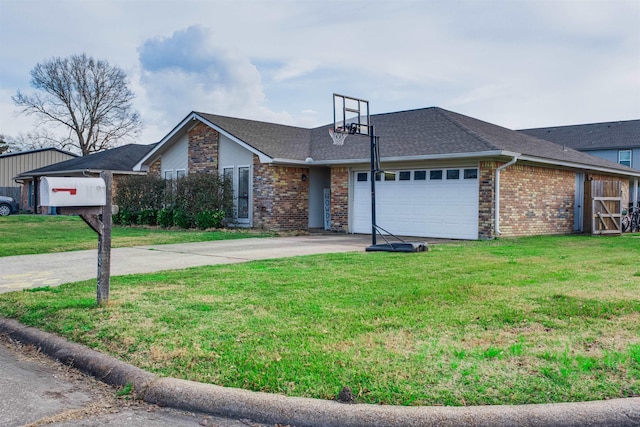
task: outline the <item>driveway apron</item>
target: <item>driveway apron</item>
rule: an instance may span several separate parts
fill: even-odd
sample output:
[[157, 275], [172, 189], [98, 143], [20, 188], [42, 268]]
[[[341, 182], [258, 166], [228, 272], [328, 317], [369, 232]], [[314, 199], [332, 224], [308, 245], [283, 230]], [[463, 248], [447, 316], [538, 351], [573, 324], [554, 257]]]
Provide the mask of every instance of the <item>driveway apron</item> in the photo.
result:
[[[369, 236], [355, 235], [308, 235], [300, 236], [269, 238], [257, 238], [178, 244], [144, 246], [124, 248], [113, 248], [111, 255], [111, 275], [114, 276], [179, 269], [198, 266], [237, 263], [257, 260], [316, 254], [356, 251], [363, 251], [368, 243]], [[61, 253], [0, 257], [0, 293], [45, 286], [54, 286], [66, 283], [97, 278], [97, 249]]]

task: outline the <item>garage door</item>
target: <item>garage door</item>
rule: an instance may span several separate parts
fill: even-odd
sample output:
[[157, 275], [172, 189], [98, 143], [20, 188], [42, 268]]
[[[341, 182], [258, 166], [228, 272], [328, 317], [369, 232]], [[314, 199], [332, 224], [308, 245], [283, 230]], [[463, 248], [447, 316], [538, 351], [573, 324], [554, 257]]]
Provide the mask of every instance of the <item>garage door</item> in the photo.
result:
[[[477, 168], [448, 168], [438, 169], [405, 170], [381, 174], [376, 184], [376, 211], [377, 225], [398, 236], [413, 236], [462, 239], [478, 239], [478, 207], [479, 189]], [[354, 233], [371, 233], [371, 198], [369, 172], [354, 172], [354, 197], [352, 223]]]

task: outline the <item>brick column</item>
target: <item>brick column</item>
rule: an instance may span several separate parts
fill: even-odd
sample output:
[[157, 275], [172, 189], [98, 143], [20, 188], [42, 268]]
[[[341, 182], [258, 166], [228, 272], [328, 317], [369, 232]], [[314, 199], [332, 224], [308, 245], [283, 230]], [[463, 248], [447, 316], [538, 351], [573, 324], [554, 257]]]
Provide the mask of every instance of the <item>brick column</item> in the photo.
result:
[[348, 195], [349, 171], [347, 167], [335, 167], [331, 169], [331, 230], [334, 231], [348, 232], [348, 212], [349, 200]]
[[208, 173], [218, 173], [218, 159], [219, 135], [217, 131], [199, 121], [195, 127], [188, 132], [188, 169], [189, 173], [207, 172]]
[[495, 220], [494, 211], [495, 206], [494, 202], [495, 190], [495, 171], [497, 167], [496, 162], [490, 161], [480, 162], [479, 179], [479, 210], [478, 237], [481, 239], [491, 239], [495, 237], [494, 220]]
[[149, 167], [148, 175], [160, 178], [162, 178], [161, 173], [161, 158], [158, 158], [157, 160], [152, 163]]

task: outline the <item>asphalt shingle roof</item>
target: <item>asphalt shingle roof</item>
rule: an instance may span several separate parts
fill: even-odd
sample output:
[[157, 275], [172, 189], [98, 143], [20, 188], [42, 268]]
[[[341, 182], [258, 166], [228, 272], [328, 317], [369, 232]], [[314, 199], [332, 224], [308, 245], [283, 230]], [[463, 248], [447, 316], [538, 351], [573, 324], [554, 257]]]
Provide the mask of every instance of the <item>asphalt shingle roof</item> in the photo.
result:
[[57, 163], [44, 167], [22, 173], [21, 176], [36, 175], [40, 175], [45, 173], [84, 170], [101, 170], [124, 171], [132, 171], [134, 165], [155, 145], [149, 145], [129, 144], [89, 155], [72, 159]]
[[[375, 128], [375, 132], [380, 138], [380, 157], [399, 157], [447, 154], [458, 154], [494, 151], [508, 151], [534, 157], [563, 162], [570, 162], [618, 169], [631, 170], [625, 167], [549, 141], [436, 107], [376, 115], [371, 116], [371, 122]], [[313, 160], [368, 159], [370, 150], [368, 137], [349, 135], [343, 146], [334, 146], [328, 134], [329, 125], [312, 130], [312, 156]]]
[[216, 115], [197, 112], [197, 114], [239, 139], [272, 158], [291, 159], [305, 159], [309, 156], [310, 130], [305, 128], [296, 127], [271, 123]]
[[526, 129], [520, 130], [522, 133], [544, 139], [579, 150], [618, 149], [640, 148], [640, 120], [609, 122], [566, 126]]
[[[516, 131], [436, 107], [372, 115], [371, 122], [375, 128], [376, 135], [380, 137], [380, 153], [383, 158], [423, 157], [440, 155], [463, 156], [470, 153], [491, 156], [501, 152], [509, 152], [558, 163], [568, 163], [637, 173], [637, 171], [626, 167], [523, 132]], [[369, 136], [349, 135], [342, 146], [334, 145], [328, 132], [332, 125], [326, 125], [311, 129], [204, 113], [193, 112], [197, 116], [270, 158], [284, 162], [288, 160], [303, 161], [310, 157], [316, 162], [350, 161], [359, 162], [368, 161], [370, 154]]]

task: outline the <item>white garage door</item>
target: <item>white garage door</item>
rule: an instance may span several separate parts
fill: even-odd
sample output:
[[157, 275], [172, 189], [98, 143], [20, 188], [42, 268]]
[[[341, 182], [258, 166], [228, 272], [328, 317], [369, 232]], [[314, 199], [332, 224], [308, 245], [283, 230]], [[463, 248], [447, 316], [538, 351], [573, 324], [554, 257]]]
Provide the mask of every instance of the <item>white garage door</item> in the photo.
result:
[[[377, 225], [398, 236], [414, 236], [465, 239], [478, 239], [479, 189], [477, 168], [447, 168], [445, 169], [427, 169], [398, 171], [394, 173], [380, 174], [380, 180], [376, 182], [376, 213]], [[353, 233], [371, 233], [371, 192], [368, 172], [354, 172], [354, 197], [352, 223]]]

